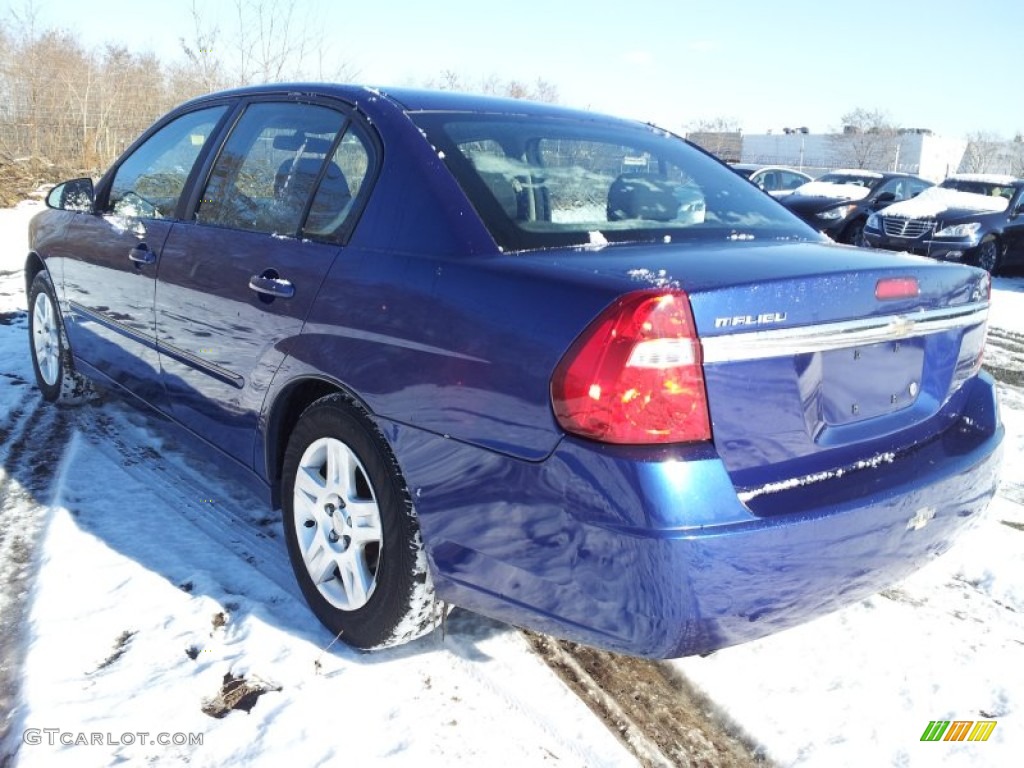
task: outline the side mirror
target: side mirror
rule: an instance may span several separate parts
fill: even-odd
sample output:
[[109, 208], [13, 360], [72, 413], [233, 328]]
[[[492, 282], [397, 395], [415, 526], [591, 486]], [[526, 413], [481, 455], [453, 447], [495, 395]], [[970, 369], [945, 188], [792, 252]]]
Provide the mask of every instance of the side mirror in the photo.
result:
[[54, 209], [69, 211], [88, 212], [92, 210], [94, 201], [94, 187], [91, 178], [80, 178], [60, 183], [53, 188], [47, 196], [46, 201], [47, 206]]
[[875, 200], [875, 205], [886, 205], [891, 203], [896, 200], [896, 195], [891, 192], [884, 192], [879, 194]]

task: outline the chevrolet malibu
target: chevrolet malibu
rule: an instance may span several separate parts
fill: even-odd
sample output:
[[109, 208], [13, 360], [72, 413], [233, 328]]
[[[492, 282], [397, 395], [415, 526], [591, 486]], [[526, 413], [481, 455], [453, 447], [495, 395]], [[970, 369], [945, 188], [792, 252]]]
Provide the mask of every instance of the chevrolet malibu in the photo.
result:
[[283, 518], [287, 550], [304, 597], [319, 620], [346, 643], [365, 649], [395, 645], [431, 630], [449, 604], [599, 647], [653, 658], [702, 653], [777, 631], [872, 594], [944, 551], [983, 511], [995, 490], [1002, 432], [992, 380], [980, 370], [991, 287], [983, 270], [904, 255], [831, 246], [772, 199], [700, 149], [648, 125], [545, 105], [443, 93], [327, 85], [261, 86], [202, 97], [161, 118], [97, 182], [80, 178], [57, 186], [32, 224], [26, 270], [32, 356], [39, 390], [48, 401], [76, 399], [90, 380], [137, 398], [216, 449], [249, 477]]

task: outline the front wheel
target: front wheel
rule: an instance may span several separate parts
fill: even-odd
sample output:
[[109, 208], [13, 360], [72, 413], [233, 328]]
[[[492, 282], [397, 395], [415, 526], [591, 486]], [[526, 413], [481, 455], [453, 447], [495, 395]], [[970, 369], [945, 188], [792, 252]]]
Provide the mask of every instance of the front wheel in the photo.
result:
[[432, 630], [441, 620], [441, 606], [436, 602], [412, 500], [389, 446], [365, 413], [342, 395], [329, 395], [313, 403], [302, 414], [291, 435], [284, 459], [283, 476], [284, 529], [291, 562], [305, 599], [319, 620], [345, 643], [361, 649], [381, 648], [405, 643]]
[[867, 243], [864, 237], [864, 221], [856, 221], [846, 231], [844, 239], [846, 243], [859, 247], [867, 247]]
[[88, 399], [92, 391], [88, 381], [74, 370], [71, 354], [67, 342], [53, 287], [46, 271], [40, 271], [33, 279], [29, 293], [29, 337], [34, 372], [37, 384], [44, 399], [51, 402], [75, 402]]
[[984, 239], [979, 245], [976, 250], [974, 258], [974, 264], [992, 274], [995, 274], [1000, 265], [1000, 251], [998, 242], [991, 236]]

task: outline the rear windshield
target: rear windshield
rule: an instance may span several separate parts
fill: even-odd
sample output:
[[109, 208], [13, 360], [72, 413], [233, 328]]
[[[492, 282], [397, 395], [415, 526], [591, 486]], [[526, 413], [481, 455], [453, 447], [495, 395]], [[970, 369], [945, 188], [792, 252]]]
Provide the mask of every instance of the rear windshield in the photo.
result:
[[436, 148], [501, 248], [514, 251], [559, 246], [613, 242], [663, 242], [770, 239], [774, 240], [817, 239], [815, 233], [768, 196], [722, 164], [677, 137], [647, 126], [566, 118], [456, 113], [418, 113], [410, 115]]

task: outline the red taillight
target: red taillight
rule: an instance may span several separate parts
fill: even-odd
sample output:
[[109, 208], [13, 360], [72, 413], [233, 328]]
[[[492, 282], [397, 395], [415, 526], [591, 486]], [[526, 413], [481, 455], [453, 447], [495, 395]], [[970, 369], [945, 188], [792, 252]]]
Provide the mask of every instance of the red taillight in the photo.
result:
[[902, 277], [900, 278], [884, 278], [877, 281], [875, 292], [876, 299], [883, 300], [887, 300], [907, 298], [913, 298], [919, 296], [919, 285], [917, 279], [912, 277]]
[[579, 337], [556, 368], [552, 381], [552, 402], [557, 420], [566, 431], [604, 442], [624, 444], [669, 443], [708, 440], [711, 434], [699, 343], [688, 298], [683, 291], [640, 291], [626, 295], [606, 310]]

